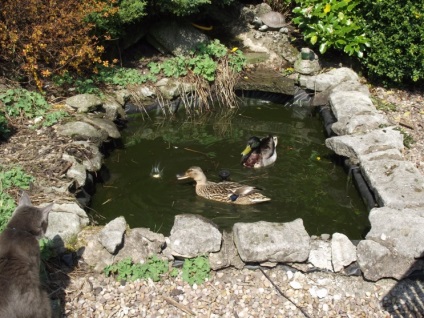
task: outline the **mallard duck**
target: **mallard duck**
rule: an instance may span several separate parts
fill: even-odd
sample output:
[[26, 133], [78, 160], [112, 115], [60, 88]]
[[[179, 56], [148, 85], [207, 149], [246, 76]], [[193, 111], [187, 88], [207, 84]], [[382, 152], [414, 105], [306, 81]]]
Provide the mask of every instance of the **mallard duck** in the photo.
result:
[[249, 139], [246, 147], [241, 154], [243, 155], [241, 161], [244, 166], [252, 168], [259, 168], [264, 167], [270, 165], [276, 161], [277, 157], [276, 147], [279, 139], [275, 136], [270, 135], [260, 139], [258, 137], [254, 136]]
[[217, 183], [208, 181], [204, 173], [200, 167], [192, 166], [183, 174], [178, 174], [176, 179], [181, 180], [191, 178], [196, 181], [196, 194], [207, 199], [228, 203], [246, 205], [256, 204], [263, 202], [270, 201], [271, 199], [258, 192], [258, 189], [254, 187], [233, 182], [225, 181]]

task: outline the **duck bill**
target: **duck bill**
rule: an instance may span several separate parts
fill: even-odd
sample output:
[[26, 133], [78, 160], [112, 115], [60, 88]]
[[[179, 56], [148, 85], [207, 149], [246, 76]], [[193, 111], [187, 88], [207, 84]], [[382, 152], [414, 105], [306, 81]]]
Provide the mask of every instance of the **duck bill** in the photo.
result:
[[250, 146], [248, 145], [242, 152], [241, 154], [244, 156], [248, 155], [252, 150]]
[[190, 177], [185, 174], [177, 174], [176, 176], [178, 180], [184, 180], [190, 178]]

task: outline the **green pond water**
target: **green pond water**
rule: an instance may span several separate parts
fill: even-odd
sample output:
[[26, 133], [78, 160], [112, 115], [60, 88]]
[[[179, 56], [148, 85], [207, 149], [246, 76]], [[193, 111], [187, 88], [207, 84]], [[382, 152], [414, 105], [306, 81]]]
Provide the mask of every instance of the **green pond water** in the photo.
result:
[[[350, 239], [362, 239], [369, 227], [368, 212], [353, 183], [340, 165], [334, 159], [334, 153], [324, 146], [325, 135], [322, 121], [308, 109], [245, 99], [241, 107], [230, 112], [218, 110], [192, 119], [181, 110], [174, 119], [152, 115], [148, 118], [137, 115], [132, 116], [127, 128], [123, 132], [123, 148], [114, 150], [104, 161], [109, 173], [109, 179], [97, 186], [91, 207], [100, 216], [99, 223], [104, 224], [120, 215], [124, 216], [130, 227], [146, 227], [169, 236], [176, 215], [184, 213], [199, 214], [213, 221], [222, 229], [230, 229], [235, 222], [255, 222], [260, 220], [274, 222], [289, 222], [301, 217], [309, 235], [338, 232], [346, 234]], [[210, 181], [220, 181], [219, 171], [226, 168], [230, 173], [230, 180], [259, 187], [273, 201], [249, 206], [233, 205], [210, 201], [195, 195], [194, 181], [177, 181], [176, 174], [183, 172], [191, 166], [200, 166]], [[264, 137], [269, 134], [278, 135], [277, 160], [274, 165], [260, 169], [245, 168], [240, 164], [241, 152], [250, 136]], [[152, 166], [159, 163], [163, 171], [162, 178], [154, 178], [150, 175]]]

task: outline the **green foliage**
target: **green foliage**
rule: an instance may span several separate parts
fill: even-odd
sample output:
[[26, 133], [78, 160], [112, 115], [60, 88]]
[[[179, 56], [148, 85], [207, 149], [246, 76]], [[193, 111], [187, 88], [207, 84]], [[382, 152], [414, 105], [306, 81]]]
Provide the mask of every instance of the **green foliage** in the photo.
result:
[[142, 264], [134, 264], [130, 258], [126, 258], [115, 264], [109, 265], [104, 268], [104, 272], [106, 276], [116, 275], [117, 280], [126, 280], [133, 281], [139, 279], [146, 279], [150, 278], [154, 281], [159, 281], [162, 275], [166, 274], [169, 270], [169, 262], [164, 260], [160, 260], [156, 255], [154, 255], [148, 259], [146, 263]]
[[39, 93], [30, 91], [23, 89], [17, 88], [19, 89], [9, 89], [4, 93], [0, 95], [0, 100], [4, 103], [5, 107], [5, 111], [8, 116], [12, 117], [16, 117], [23, 116], [27, 118], [33, 118], [37, 116], [43, 116], [50, 107], [43, 95]]
[[78, 93], [84, 94], [82, 93], [96, 94], [100, 95], [101, 93], [100, 87], [105, 84], [125, 87], [132, 84], [141, 84], [150, 81], [154, 82], [158, 79], [152, 74], [143, 75], [139, 70], [135, 69], [113, 66], [108, 67], [98, 66], [97, 74], [94, 74], [89, 77], [81, 77], [75, 74], [71, 74], [67, 72], [60, 76], [54, 76], [53, 81], [56, 85], [65, 88], [74, 87]]
[[394, 129], [397, 130], [402, 134], [403, 138], [403, 145], [407, 148], [409, 149], [414, 142], [415, 142], [412, 136], [406, 132], [404, 128], [399, 127], [399, 128]]
[[183, 271], [182, 276], [183, 280], [187, 282], [191, 285], [195, 284], [202, 284], [209, 277], [210, 271], [210, 266], [208, 258], [204, 256], [200, 256], [190, 259], [185, 259], [184, 263], [182, 271]]
[[70, 115], [67, 112], [59, 110], [59, 111], [50, 112], [45, 115], [42, 124], [44, 127], [48, 127], [52, 126], [57, 123], [62, 119]]
[[[69, 115], [64, 111], [58, 111], [48, 112], [51, 107], [50, 106], [45, 99], [44, 96], [37, 92], [34, 92], [19, 88], [20, 89], [10, 89], [0, 95], [0, 99], [5, 106], [5, 111], [7, 115], [13, 118], [20, 117], [28, 118], [30, 119], [41, 115], [44, 119], [42, 123], [43, 127], [48, 127], [54, 125], [61, 119]], [[7, 120], [0, 112], [0, 134], [7, 136], [9, 131], [7, 127]]]
[[361, 62], [365, 67], [369, 77], [373, 79], [378, 79], [385, 84], [410, 84], [424, 79], [424, 46], [423, 42], [424, 32], [424, 2], [409, 0], [404, 1], [390, 0], [381, 1], [383, 0], [372, 1], [368, 0], [363, 2], [359, 11], [366, 21], [367, 25], [366, 31], [367, 35], [371, 40], [371, 48]]
[[373, 103], [378, 110], [389, 111], [396, 111], [396, 104], [391, 103], [381, 99], [379, 98], [373, 97], [371, 98], [373, 102]]
[[54, 246], [53, 241], [47, 238], [43, 238], [39, 240], [40, 251], [41, 255], [41, 259], [42, 261], [46, 261], [52, 257], [54, 256]]
[[349, 55], [355, 55], [362, 57], [366, 48], [371, 44], [363, 30], [364, 21], [356, 15], [354, 10], [360, 2], [359, 0], [331, 0], [324, 2], [320, 0], [294, 0], [298, 6], [293, 9], [294, 18], [293, 22], [298, 25], [304, 35], [304, 39], [308, 41], [313, 45], [319, 45], [319, 51], [323, 54], [330, 48], [340, 49]]
[[206, 54], [202, 54], [204, 55], [198, 55], [193, 58], [189, 61], [190, 66], [192, 67], [193, 73], [197, 75], [202, 76], [207, 80], [212, 82], [215, 78], [215, 74], [217, 69], [217, 64], [211, 57]]
[[145, 9], [146, 11], [146, 6], [147, 2], [146, 1], [138, 0], [121, 0], [119, 3], [119, 9], [118, 14], [120, 19], [123, 24], [129, 24], [134, 23], [142, 19], [146, 14]]
[[2, 189], [2, 190], [7, 189], [13, 187], [17, 187], [23, 189], [29, 189], [30, 184], [34, 181], [33, 177], [25, 173], [21, 168], [17, 167], [12, 167], [12, 168], [8, 170], [4, 170], [4, 168], [0, 167], [0, 182]]
[[96, 27], [96, 33], [99, 35], [107, 35], [113, 38], [119, 38], [124, 32], [126, 24], [127, 25], [135, 23], [141, 20], [147, 14], [146, 9], [147, 1], [137, 0], [119, 0], [112, 2], [105, 2], [104, 8], [92, 12], [86, 16], [86, 21], [89, 23], [93, 23]]
[[143, 83], [147, 81], [154, 81], [157, 79], [153, 76], [143, 75], [139, 70], [135, 69], [120, 67], [105, 67], [101, 66], [99, 69], [98, 74], [94, 77], [96, 82], [126, 87], [127, 85], [134, 84], [139, 84]]
[[208, 5], [212, 3], [217, 5], [224, 6], [228, 5], [235, 0], [176, 0], [172, 1], [166, 0], [157, 0], [156, 5], [153, 9], [153, 11], [159, 11], [172, 14], [178, 16], [185, 16], [197, 13], [203, 9], [204, 9], [205, 5]]
[[158, 63], [149, 63], [148, 66], [152, 74], [158, 74], [161, 72], [168, 77], [178, 77], [187, 75], [189, 71], [204, 78], [209, 81], [214, 81], [216, 77], [216, 73], [224, 60], [227, 59], [229, 65], [233, 71], [240, 72], [243, 68], [246, 62], [246, 60], [242, 52], [238, 50], [234, 51], [230, 50], [222, 44], [217, 39], [207, 44], [200, 44], [197, 50], [188, 56], [178, 56], [167, 60], [160, 64]]
[[5, 139], [9, 136], [10, 130], [8, 126], [8, 122], [3, 111], [0, 111], [0, 139]]
[[1, 193], [0, 191], [0, 231], [3, 231], [13, 212], [16, 207], [16, 205], [14, 199], [8, 194], [2, 191]]
[[29, 189], [30, 184], [34, 181], [33, 177], [25, 173], [21, 168], [17, 167], [13, 167], [7, 170], [3, 167], [0, 166], [0, 231], [2, 231], [6, 225], [10, 218], [16, 206], [14, 199], [4, 190], [6, 190], [12, 187], [15, 187], [23, 189]]

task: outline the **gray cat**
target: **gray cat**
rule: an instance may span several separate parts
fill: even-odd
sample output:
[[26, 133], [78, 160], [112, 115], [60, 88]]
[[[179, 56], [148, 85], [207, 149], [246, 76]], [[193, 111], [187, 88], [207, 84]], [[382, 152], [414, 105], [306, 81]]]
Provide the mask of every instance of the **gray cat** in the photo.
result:
[[30, 199], [24, 191], [18, 205], [5, 229], [0, 235], [0, 318], [50, 318], [52, 315], [50, 301], [46, 291], [42, 288], [40, 280], [40, 250], [38, 241], [44, 234], [47, 228], [48, 222], [48, 215], [52, 208], [53, 203], [43, 208], [39, 208], [32, 205]]

